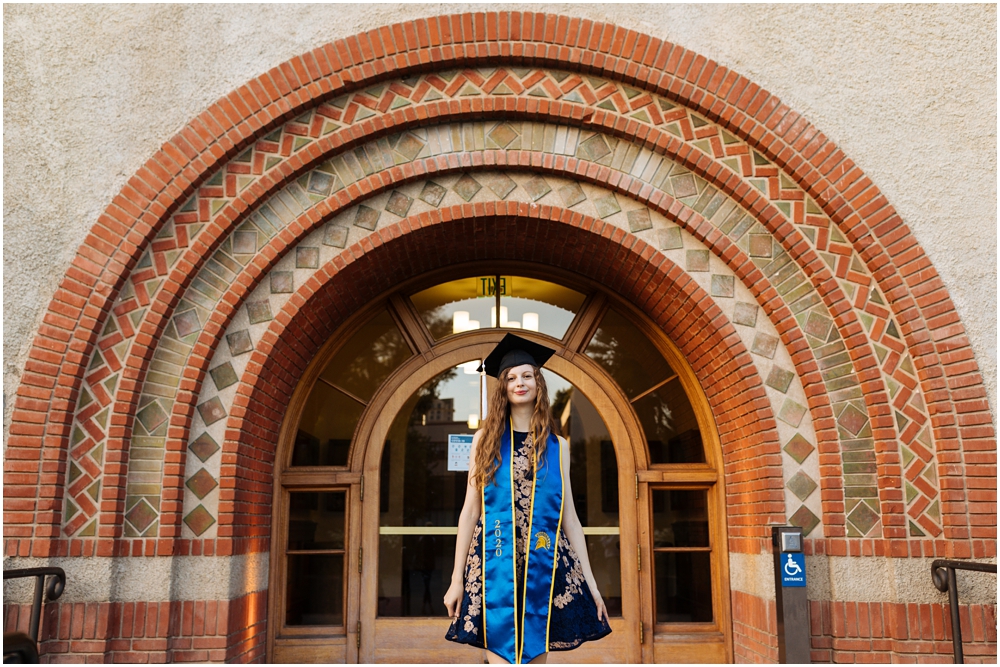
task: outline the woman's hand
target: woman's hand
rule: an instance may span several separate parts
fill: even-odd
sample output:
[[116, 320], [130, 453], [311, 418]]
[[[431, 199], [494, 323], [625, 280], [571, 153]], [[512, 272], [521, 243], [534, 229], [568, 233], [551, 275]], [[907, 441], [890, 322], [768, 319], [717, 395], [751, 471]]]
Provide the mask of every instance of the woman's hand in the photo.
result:
[[463, 582], [453, 580], [443, 599], [446, 608], [449, 616], [453, 619], [457, 619], [460, 609], [461, 602], [463, 595]]
[[603, 618], [606, 622], [609, 622], [609, 617], [605, 603], [599, 591], [597, 591], [595, 587], [590, 587], [592, 595], [596, 603], [597, 615], [599, 620]]

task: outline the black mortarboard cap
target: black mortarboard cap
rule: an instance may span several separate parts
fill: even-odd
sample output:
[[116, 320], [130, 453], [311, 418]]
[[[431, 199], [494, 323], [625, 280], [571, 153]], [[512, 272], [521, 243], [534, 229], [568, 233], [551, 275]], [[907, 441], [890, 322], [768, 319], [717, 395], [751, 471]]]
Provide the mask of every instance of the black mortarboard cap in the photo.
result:
[[486, 358], [478, 370], [485, 371], [487, 375], [498, 378], [504, 370], [525, 364], [529, 364], [539, 367], [543, 366], [555, 352], [553, 349], [513, 334], [508, 333]]

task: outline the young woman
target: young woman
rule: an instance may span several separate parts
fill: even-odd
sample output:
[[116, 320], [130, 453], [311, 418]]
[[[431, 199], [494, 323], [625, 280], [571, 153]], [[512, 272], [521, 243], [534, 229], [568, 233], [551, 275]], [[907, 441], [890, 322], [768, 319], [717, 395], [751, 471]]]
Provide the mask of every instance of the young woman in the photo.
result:
[[444, 602], [453, 621], [446, 639], [487, 649], [490, 663], [546, 662], [547, 651], [568, 650], [611, 633], [607, 610], [591, 570], [584, 535], [573, 502], [570, 479], [568, 442], [555, 434], [546, 384], [540, 368], [554, 351], [509, 333], [483, 363], [484, 370], [498, 379], [482, 428], [474, 435], [470, 457], [469, 483], [459, 521], [454, 572]]

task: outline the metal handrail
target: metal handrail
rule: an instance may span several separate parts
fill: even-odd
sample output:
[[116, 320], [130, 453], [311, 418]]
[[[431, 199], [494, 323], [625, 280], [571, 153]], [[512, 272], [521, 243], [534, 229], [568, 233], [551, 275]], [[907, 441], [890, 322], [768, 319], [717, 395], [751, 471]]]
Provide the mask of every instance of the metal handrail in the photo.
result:
[[931, 565], [931, 574], [933, 583], [940, 592], [948, 592], [952, 627], [953, 650], [955, 664], [964, 664], [964, 658], [958, 601], [956, 570], [976, 571], [997, 574], [997, 564], [978, 563], [966, 561], [938, 559], [933, 561]]
[[[37, 644], [43, 595], [43, 589], [49, 601], [57, 600], [65, 590], [66, 576], [64, 570], [58, 567], [40, 567], [9, 570], [3, 572], [3, 580], [19, 578], [36, 577], [28, 636]], [[49, 579], [48, 586], [45, 586], [45, 579], [50, 576], [54, 577]]]

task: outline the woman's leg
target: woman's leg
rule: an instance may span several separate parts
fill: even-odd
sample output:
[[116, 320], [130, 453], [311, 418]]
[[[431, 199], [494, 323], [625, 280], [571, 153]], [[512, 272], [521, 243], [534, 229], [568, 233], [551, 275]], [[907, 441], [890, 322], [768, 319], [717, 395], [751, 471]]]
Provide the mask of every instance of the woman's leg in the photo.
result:
[[548, 653], [544, 653], [531, 660], [529, 664], [547, 664], [547, 657]]
[[493, 651], [486, 650], [487, 660], [489, 664], [509, 664], [508, 661], [492, 652]]

